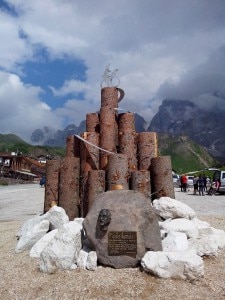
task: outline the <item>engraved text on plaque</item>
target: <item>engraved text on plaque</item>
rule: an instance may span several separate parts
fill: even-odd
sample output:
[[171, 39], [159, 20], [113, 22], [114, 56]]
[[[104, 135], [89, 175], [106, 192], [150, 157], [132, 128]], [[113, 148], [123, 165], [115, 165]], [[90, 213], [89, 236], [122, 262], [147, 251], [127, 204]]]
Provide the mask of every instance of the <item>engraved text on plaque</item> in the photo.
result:
[[128, 255], [126, 256], [136, 257], [137, 251], [137, 232], [135, 231], [110, 231], [112, 232], [108, 232], [108, 255], [111, 256]]

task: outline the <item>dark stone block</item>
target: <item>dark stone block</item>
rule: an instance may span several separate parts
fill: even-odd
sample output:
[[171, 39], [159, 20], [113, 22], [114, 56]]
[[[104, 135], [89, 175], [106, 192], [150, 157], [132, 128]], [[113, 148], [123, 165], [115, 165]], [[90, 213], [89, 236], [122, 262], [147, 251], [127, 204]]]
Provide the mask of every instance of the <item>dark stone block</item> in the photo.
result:
[[[83, 223], [86, 234], [97, 254], [99, 264], [116, 268], [122, 268], [135, 267], [139, 266], [141, 260], [145, 253], [150, 250], [155, 251], [161, 251], [162, 249], [160, 231], [158, 223], [158, 219], [153, 210], [149, 198], [147, 198], [141, 193], [129, 190], [116, 190], [114, 191], [110, 191], [100, 194], [95, 198], [94, 202]], [[127, 231], [127, 237], [129, 240], [129, 235], [136, 233], [136, 248], [135, 245], [135, 240], [131, 241], [129, 246], [129, 242], [119, 240], [115, 247], [119, 247], [117, 255], [111, 255], [109, 252], [109, 232], [118, 233], [118, 236], [121, 236], [121, 231], [125, 235]], [[108, 217], [104, 225], [101, 217], [99, 217], [100, 212], [105, 212]], [[130, 255], [128, 248], [133, 248]], [[117, 244], [120, 243], [121, 247]]]

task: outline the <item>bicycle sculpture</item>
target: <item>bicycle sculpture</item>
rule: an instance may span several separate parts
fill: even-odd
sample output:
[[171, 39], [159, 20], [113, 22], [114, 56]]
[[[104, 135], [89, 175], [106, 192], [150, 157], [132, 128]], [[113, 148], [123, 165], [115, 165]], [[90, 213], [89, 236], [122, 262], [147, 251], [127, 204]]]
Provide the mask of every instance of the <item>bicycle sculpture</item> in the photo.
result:
[[101, 83], [101, 88], [106, 87], [118, 87], [120, 83], [120, 81], [117, 75], [118, 69], [116, 69], [112, 71], [111, 71], [109, 67], [110, 65], [110, 64], [108, 65], [107, 66], [103, 75], [103, 79]]
[[110, 65], [111, 64], [107, 65], [107, 66], [103, 75], [103, 79], [101, 83], [101, 88], [106, 87], [116, 87], [116, 88], [119, 92], [120, 95], [118, 101], [119, 103], [124, 97], [124, 91], [120, 88], [118, 88], [120, 81], [117, 75], [118, 69], [111, 71], [109, 67]]

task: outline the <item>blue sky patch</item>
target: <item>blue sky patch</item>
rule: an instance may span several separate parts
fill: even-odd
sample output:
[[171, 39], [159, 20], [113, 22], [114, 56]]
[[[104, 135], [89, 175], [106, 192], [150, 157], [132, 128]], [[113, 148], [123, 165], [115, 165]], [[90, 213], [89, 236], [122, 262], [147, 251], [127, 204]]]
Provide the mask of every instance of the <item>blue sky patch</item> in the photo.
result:
[[46, 92], [41, 95], [42, 100], [49, 104], [53, 109], [57, 107], [62, 104], [65, 100], [72, 96], [74, 98], [83, 99], [83, 94], [79, 93], [75, 94], [71, 93], [63, 97], [55, 97], [49, 87], [51, 86], [57, 89], [63, 85], [66, 80], [70, 80], [74, 79], [82, 81], [86, 81], [86, 67], [82, 60], [71, 59], [66, 57], [62, 59], [49, 60], [48, 55], [46, 50], [40, 47], [36, 56], [38, 61], [31, 61], [27, 62], [22, 66], [23, 76], [23, 80], [25, 84], [30, 84], [36, 86], [40, 86]]
[[5, 12], [13, 16], [14, 17], [18, 17], [18, 13], [17, 12], [14, 8], [14, 6], [7, 3], [3, 0], [0, 0], [0, 9]]

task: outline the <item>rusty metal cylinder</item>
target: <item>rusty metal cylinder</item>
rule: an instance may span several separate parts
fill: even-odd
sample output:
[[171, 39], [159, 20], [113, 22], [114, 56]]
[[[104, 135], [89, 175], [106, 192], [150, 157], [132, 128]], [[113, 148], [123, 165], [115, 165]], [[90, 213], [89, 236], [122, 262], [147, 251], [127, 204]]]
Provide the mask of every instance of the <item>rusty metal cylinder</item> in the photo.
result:
[[61, 160], [60, 172], [59, 187], [59, 201], [58, 205], [63, 208], [68, 216], [70, 221], [77, 217], [79, 217], [79, 207], [80, 203], [79, 194], [79, 190], [80, 168], [80, 159], [75, 157], [65, 157], [65, 158]]
[[158, 156], [160, 157], [152, 158], [151, 163], [151, 185], [153, 196], [152, 194], [152, 199], [158, 199], [161, 197], [169, 197], [175, 199], [175, 195], [173, 182], [172, 171], [171, 157], [169, 156]]
[[[116, 120], [116, 115], [114, 109], [111, 108], [107, 106], [103, 107], [101, 107], [100, 112], [100, 147], [105, 150], [109, 151], [113, 153], [116, 153], [116, 149], [118, 138], [118, 126]], [[100, 169], [106, 169], [108, 164], [108, 156], [111, 154], [104, 151], [100, 151]]]
[[60, 160], [47, 160], [46, 163], [46, 181], [45, 190], [44, 209], [44, 213], [45, 213], [51, 208], [53, 203], [59, 204], [58, 203], [59, 181], [59, 180]]
[[128, 159], [128, 168], [130, 172], [137, 170], [137, 149], [136, 138], [136, 134], [135, 132], [127, 131], [119, 131], [119, 136], [118, 134], [119, 140], [119, 152], [123, 154], [126, 154]]
[[111, 190], [122, 189], [128, 190], [129, 188], [129, 180], [128, 163], [128, 159], [126, 155], [124, 154], [114, 154], [116, 155], [111, 155], [109, 156], [108, 167], [108, 171], [106, 176], [107, 180], [107, 190]]
[[65, 156], [68, 157], [79, 157], [80, 153], [80, 142], [79, 138], [75, 137], [77, 136], [71, 135], [73, 136], [68, 136], [66, 140], [66, 152]]
[[99, 133], [100, 131], [100, 125], [99, 114], [97, 113], [90, 113], [86, 115], [86, 131], [89, 132], [95, 132]]
[[131, 189], [135, 191], [137, 191], [143, 194], [147, 197], [150, 198], [151, 192], [150, 172], [151, 171], [142, 170], [138, 170], [131, 173]]
[[99, 149], [97, 148], [99, 145], [99, 133], [93, 132], [85, 132], [82, 134], [82, 138], [87, 142], [82, 141], [81, 143], [80, 154], [81, 177], [80, 184], [80, 190], [81, 210], [81, 214], [83, 218], [86, 214], [88, 209], [86, 190], [87, 181], [88, 177], [89, 171], [94, 170], [98, 170], [99, 168]]
[[80, 145], [80, 149], [81, 169], [81, 173], [91, 170], [98, 170], [99, 168], [99, 149], [96, 147], [99, 147], [99, 139], [100, 141], [99, 133], [93, 132], [84, 132], [81, 136], [87, 143], [83, 141], [81, 141]]
[[138, 169], [141, 170], [150, 170], [151, 160], [153, 158], [157, 157], [158, 153], [158, 147], [157, 136], [156, 132], [143, 132], [138, 134]]
[[105, 171], [101, 170], [91, 170], [88, 175], [88, 179], [87, 181], [85, 197], [87, 200], [88, 211], [89, 211], [97, 195], [103, 192], [105, 192]]
[[123, 113], [125, 114], [120, 114], [118, 120], [118, 131], [119, 131], [118, 135], [119, 147], [119, 152], [123, 154], [126, 154], [128, 158], [128, 168], [130, 172], [133, 171], [137, 170], [137, 143], [134, 120], [134, 114], [130, 113]]
[[125, 113], [122, 113], [118, 115], [118, 126], [119, 130], [124, 131], [134, 131], [135, 133], [135, 121], [134, 114], [129, 112]]
[[106, 87], [101, 89], [101, 108], [104, 107], [109, 107], [113, 109], [116, 108], [118, 108], [118, 100], [119, 96], [118, 95], [118, 91], [116, 87]]

